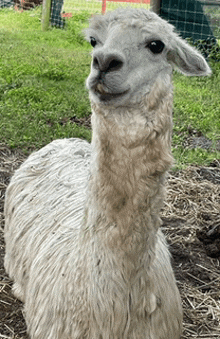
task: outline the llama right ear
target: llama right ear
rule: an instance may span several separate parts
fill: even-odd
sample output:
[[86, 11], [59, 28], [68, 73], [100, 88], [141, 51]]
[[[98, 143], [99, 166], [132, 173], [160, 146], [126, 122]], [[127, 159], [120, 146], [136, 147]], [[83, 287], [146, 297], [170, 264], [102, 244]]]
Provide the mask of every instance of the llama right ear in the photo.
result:
[[169, 62], [182, 73], [186, 75], [193, 76], [203, 76], [211, 74], [211, 70], [207, 63], [205, 59], [196, 49], [192, 47], [182, 39], [177, 36], [176, 36], [174, 40], [172, 41], [173, 43], [171, 48], [168, 53], [167, 57]]

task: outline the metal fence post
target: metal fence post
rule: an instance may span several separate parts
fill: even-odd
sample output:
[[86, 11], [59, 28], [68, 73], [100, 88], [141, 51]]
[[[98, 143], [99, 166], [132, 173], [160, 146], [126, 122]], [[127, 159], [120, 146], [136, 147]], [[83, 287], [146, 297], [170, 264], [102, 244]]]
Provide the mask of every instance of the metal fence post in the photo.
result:
[[51, 5], [51, 0], [43, 0], [42, 17], [42, 31], [44, 31], [48, 30], [49, 26], [50, 19]]
[[150, 6], [153, 11], [157, 14], [160, 14], [161, 1], [159, 0], [150, 0]]
[[106, 8], [106, 0], [102, 0], [102, 14], [105, 14]]

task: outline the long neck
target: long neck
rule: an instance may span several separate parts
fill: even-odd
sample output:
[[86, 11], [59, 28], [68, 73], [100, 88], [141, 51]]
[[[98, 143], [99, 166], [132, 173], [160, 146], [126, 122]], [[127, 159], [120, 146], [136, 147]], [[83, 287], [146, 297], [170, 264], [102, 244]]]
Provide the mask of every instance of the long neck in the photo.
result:
[[105, 233], [106, 246], [123, 249], [123, 251], [142, 251], [142, 245], [146, 247], [147, 239], [151, 234], [155, 234], [160, 224], [159, 214], [164, 198], [164, 179], [165, 173], [172, 163], [171, 148], [170, 144], [171, 140], [172, 122], [171, 116], [172, 112], [172, 94], [168, 91], [161, 92], [157, 87], [159, 95], [155, 95], [155, 90], [152, 98], [150, 93], [137, 107], [123, 108], [113, 108], [92, 104], [93, 112], [92, 122], [93, 128], [91, 174], [89, 186], [87, 212], [89, 225], [97, 232]]

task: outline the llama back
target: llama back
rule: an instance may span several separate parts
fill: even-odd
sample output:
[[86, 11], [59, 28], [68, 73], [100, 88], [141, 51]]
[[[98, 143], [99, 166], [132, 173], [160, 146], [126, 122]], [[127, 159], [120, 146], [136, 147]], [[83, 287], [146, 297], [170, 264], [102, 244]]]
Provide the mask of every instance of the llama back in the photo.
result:
[[68, 236], [71, 242], [71, 234], [76, 238], [79, 231], [84, 212], [86, 188], [88, 180], [90, 157], [90, 144], [79, 139], [65, 139], [54, 141], [29, 157], [15, 173], [6, 192], [5, 207], [5, 239], [6, 245], [5, 268], [10, 277], [16, 281], [14, 285], [14, 293], [20, 300], [25, 301], [25, 290], [29, 278], [27, 272], [29, 272], [31, 264], [47, 242], [47, 249], [54, 241], [61, 242], [64, 234]]

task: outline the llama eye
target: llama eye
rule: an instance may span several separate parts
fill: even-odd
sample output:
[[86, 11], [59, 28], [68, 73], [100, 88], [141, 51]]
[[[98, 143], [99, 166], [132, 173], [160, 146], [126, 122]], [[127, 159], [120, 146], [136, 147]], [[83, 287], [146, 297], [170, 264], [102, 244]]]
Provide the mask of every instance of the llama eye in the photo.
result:
[[95, 47], [97, 43], [96, 39], [94, 37], [90, 37], [90, 43], [92, 47]]
[[163, 42], [159, 40], [154, 40], [156, 41], [152, 41], [145, 47], [148, 47], [151, 51], [152, 53], [157, 54], [161, 53], [163, 50], [165, 46]]

